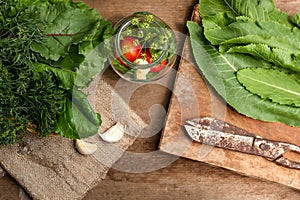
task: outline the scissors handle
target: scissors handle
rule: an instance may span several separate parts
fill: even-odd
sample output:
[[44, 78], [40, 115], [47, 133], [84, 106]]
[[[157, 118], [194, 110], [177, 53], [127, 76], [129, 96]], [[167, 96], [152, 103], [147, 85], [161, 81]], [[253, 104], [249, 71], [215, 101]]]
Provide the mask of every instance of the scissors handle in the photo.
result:
[[254, 146], [256, 146], [256, 149], [260, 149], [260, 152], [256, 152], [271, 161], [275, 162], [275, 163], [289, 168], [296, 169], [300, 169], [300, 162], [289, 160], [290, 159], [284, 157], [284, 153], [289, 152], [295, 152], [299, 154], [300, 154], [300, 147], [296, 146], [297, 145], [282, 142], [272, 141], [264, 139], [257, 138], [254, 143]]
[[[284, 157], [284, 155], [282, 155], [282, 156], [274, 160], [274, 162], [275, 162], [286, 167], [292, 168], [295, 169], [300, 169], [300, 162], [294, 161], [289, 160], [289, 159]], [[286, 152], [295, 152], [299, 154], [300, 154], [300, 147], [292, 144], [284, 144], [286, 149], [285, 153]]]
[[272, 161], [279, 165], [293, 169], [300, 169], [300, 162], [298, 162], [292, 161], [282, 156], [283, 157], [280, 157], [275, 160]]

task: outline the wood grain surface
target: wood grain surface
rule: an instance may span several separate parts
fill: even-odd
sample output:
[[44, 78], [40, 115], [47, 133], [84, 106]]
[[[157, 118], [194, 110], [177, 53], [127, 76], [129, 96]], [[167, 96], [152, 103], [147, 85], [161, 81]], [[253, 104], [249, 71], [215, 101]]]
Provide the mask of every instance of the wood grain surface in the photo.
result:
[[[275, 183], [259, 179], [247, 177], [231, 171], [199, 162], [165, 153], [157, 149], [161, 138], [160, 131], [157, 134], [143, 138], [138, 138], [131, 146], [127, 152], [145, 155], [155, 151], [155, 154], [145, 157], [144, 160], [134, 160], [125, 155], [110, 169], [105, 179], [93, 189], [87, 193], [84, 199], [198, 199], [295, 199], [299, 199], [300, 195], [300, 191]], [[193, 7], [197, 2], [196, 0], [167, 0], [161, 1], [155, 0], [151, 1], [131, 0], [124, 2], [116, 0], [84, 0], [92, 7], [97, 8], [102, 15], [113, 23], [137, 11], [148, 11], [152, 12], [170, 25], [173, 29], [186, 35], [187, 31], [185, 24], [191, 15]], [[131, 100], [130, 104], [135, 111], [144, 119], [150, 121], [149, 113], [149, 109], [158, 104], [165, 108], [165, 112], [160, 113], [160, 119], [164, 121], [168, 107], [171, 93], [170, 89], [156, 84], [142, 86], [136, 91]], [[0, 179], [0, 199], [27, 199], [28, 197], [17, 183], [6, 172]], [[298, 1], [276, 1], [278, 6], [285, 9], [292, 7], [299, 11], [299, 7], [295, 6]], [[109, 77], [110, 84], [114, 85], [118, 77], [113, 73], [111, 69], [107, 69], [104, 74], [104, 77]], [[148, 172], [129, 172], [119, 168], [126, 165], [133, 166], [138, 170], [147, 167]], [[183, 48], [184, 38], [178, 38], [179, 50]], [[166, 82], [172, 83], [174, 77], [166, 77]], [[161, 168], [154, 168], [159, 165]], [[162, 162], [167, 164], [162, 166]]]

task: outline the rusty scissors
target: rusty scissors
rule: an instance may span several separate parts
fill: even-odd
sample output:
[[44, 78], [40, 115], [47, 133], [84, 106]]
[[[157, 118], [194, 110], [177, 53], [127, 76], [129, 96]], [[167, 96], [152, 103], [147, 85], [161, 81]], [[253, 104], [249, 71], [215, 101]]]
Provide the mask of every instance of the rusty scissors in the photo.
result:
[[187, 123], [184, 127], [189, 136], [195, 141], [208, 145], [226, 149], [259, 156], [263, 157], [279, 165], [294, 169], [300, 169], [300, 162], [289, 160], [282, 155], [286, 152], [291, 151], [298, 153], [300, 153], [300, 147], [293, 144], [275, 141], [262, 138], [233, 125], [215, 118], [209, 117], [204, 117], [202, 118], [197, 118], [185, 121]]

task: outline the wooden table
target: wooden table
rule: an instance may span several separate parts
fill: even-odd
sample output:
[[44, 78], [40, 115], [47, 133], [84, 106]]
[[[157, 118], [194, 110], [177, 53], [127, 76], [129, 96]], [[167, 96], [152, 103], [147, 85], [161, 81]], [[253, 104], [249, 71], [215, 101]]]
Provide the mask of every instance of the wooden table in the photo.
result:
[[[227, 170], [187, 159], [177, 157], [158, 151], [158, 146], [160, 138], [160, 132], [150, 137], [142, 138], [138, 138], [132, 146], [128, 149], [128, 153], [146, 154], [151, 156], [145, 156], [145, 159], [141, 161], [132, 160], [125, 156], [112, 167], [104, 180], [96, 187], [87, 193], [85, 199], [232, 199], [300, 199], [300, 191], [295, 190], [279, 184], [247, 177]], [[176, 31], [185, 34], [187, 33], [186, 22], [190, 17], [193, 7], [199, 1], [193, 0], [168, 0], [162, 1], [154, 0], [150, 1], [128, 0], [123, 2], [116, 0], [85, 0], [90, 6], [98, 9], [102, 16], [114, 23], [123, 17], [127, 16], [137, 11], [147, 11], [153, 13], [162, 19]], [[167, 110], [169, 100], [171, 93], [169, 89], [158, 85], [146, 85], [141, 89], [136, 91], [131, 100], [130, 104], [141, 117], [149, 121], [148, 111], [153, 104], [160, 104]], [[29, 198], [12, 178], [7, 173], [3, 175], [0, 170], [0, 199], [24, 199]], [[300, 12], [299, 7], [295, 7], [294, 4], [297, 0], [276, 0], [278, 7], [296, 12]], [[127, 166], [135, 166], [135, 172], [123, 170]], [[181, 50], [184, 42], [183, 38], [178, 38], [178, 43]], [[106, 69], [105, 74], [115, 77], [111, 69]], [[166, 77], [168, 83], [173, 81], [173, 77]], [[163, 121], [164, 112], [161, 115]], [[150, 152], [155, 152], [153, 156]], [[120, 166], [125, 166], [121, 170]], [[162, 165], [165, 161], [166, 165]]]

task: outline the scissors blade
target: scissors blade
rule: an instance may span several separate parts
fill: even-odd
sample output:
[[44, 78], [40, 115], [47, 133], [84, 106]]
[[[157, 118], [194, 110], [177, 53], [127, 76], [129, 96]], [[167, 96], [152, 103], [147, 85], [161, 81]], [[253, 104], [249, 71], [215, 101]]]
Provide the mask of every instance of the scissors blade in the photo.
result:
[[231, 133], [235, 135], [240, 135], [247, 136], [256, 137], [256, 135], [238, 127], [234, 126], [233, 125], [221, 120], [211, 117], [199, 117], [201, 118], [196, 118], [189, 120], [186, 121], [186, 123], [192, 126], [197, 127], [203, 129], [210, 129], [222, 131], [227, 133]]
[[253, 153], [252, 151], [253, 143], [255, 138], [251, 136], [241, 135], [236, 135], [231, 133], [227, 133], [222, 131], [215, 130], [204, 128], [202, 128], [199, 126], [196, 127], [191, 125], [184, 125], [186, 131], [191, 138], [195, 141], [208, 145], [226, 149], [243, 152], [246, 153]]

